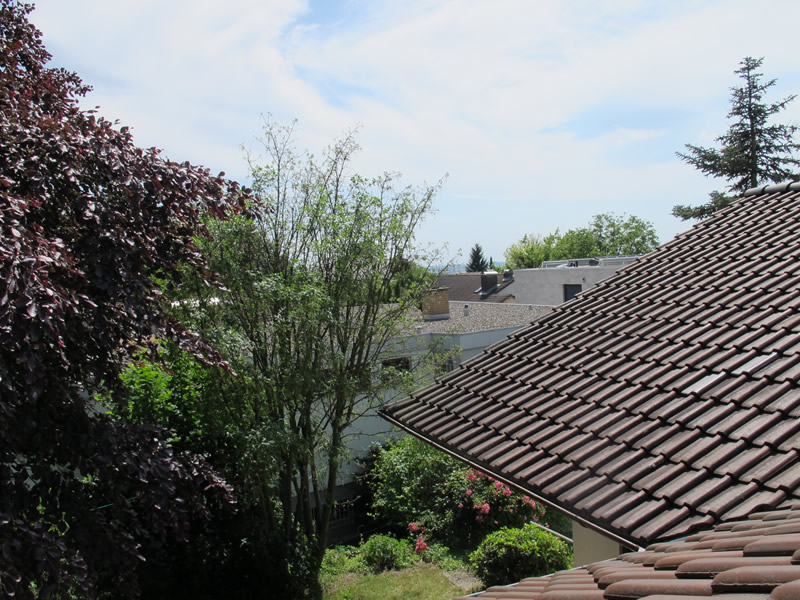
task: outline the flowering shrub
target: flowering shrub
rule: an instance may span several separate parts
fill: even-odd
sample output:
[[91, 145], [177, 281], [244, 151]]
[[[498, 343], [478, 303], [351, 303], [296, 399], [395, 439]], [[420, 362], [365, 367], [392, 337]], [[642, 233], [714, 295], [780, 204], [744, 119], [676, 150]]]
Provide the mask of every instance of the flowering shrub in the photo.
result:
[[453, 514], [453, 535], [464, 545], [473, 545], [482, 539], [485, 535], [502, 527], [520, 527], [526, 523], [542, 521], [544, 509], [527, 496], [515, 491], [504, 483], [487, 476], [478, 470], [465, 468], [452, 483], [452, 492], [457, 500]]
[[410, 436], [381, 451], [376, 462], [372, 479], [374, 497], [373, 516], [389, 521], [399, 536], [407, 528], [412, 540], [425, 542], [421, 535], [455, 546], [473, 547], [489, 533], [503, 527], [520, 527], [528, 522], [541, 521], [545, 510], [528, 497], [513, 490], [503, 483], [448, 456], [429, 445]]

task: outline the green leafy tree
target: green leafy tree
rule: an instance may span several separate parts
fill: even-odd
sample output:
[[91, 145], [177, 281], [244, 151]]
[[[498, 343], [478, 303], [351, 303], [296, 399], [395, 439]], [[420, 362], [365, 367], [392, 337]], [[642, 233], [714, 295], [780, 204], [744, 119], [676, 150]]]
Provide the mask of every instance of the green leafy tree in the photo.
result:
[[675, 205], [673, 215], [685, 220], [693, 218], [703, 219], [729, 204], [735, 196], [741, 195], [748, 189], [768, 182], [777, 183], [798, 178], [796, 169], [800, 164], [795, 155], [800, 145], [793, 140], [798, 127], [792, 124], [770, 124], [770, 118], [783, 110], [796, 96], [792, 95], [776, 102], [766, 103], [763, 98], [766, 92], [775, 84], [776, 80], [762, 81], [763, 74], [758, 71], [763, 62], [763, 58], [745, 57], [735, 72], [744, 82], [742, 86], [731, 88], [731, 107], [727, 117], [733, 120], [727, 132], [716, 139], [720, 148], [709, 148], [687, 144], [687, 153], [676, 152], [678, 157], [707, 175], [727, 179], [729, 196], [717, 191], [711, 193], [709, 202], [698, 206]]
[[[215, 240], [201, 245], [226, 292], [205, 285], [202, 277], [195, 276], [193, 289], [176, 309], [180, 319], [199, 329], [228, 358], [246, 386], [246, 404], [238, 403], [227, 417], [221, 407], [214, 412], [223, 419], [246, 469], [226, 462], [242, 507], [254, 516], [253, 528], [271, 548], [270, 563], [277, 573], [271, 588], [280, 598], [316, 595], [315, 583], [327, 542], [341, 460], [347, 456], [347, 436], [357, 418], [384, 402], [384, 394], [406, 380], [402, 370], [381, 368], [386, 353], [408, 330], [408, 321], [432, 278], [426, 266], [440, 260], [416, 249], [414, 231], [429, 212], [437, 186], [419, 190], [397, 185], [394, 175], [372, 179], [344, 175], [357, 146], [351, 135], [331, 146], [320, 160], [294, 151], [291, 127], [281, 127], [267, 121], [262, 142], [268, 163], [251, 165], [255, 197], [247, 216], [208, 223]], [[185, 276], [187, 291], [191, 274]]]
[[553, 248], [555, 244], [560, 237], [558, 230], [556, 232], [543, 237], [537, 234], [526, 234], [517, 242], [511, 245], [505, 252], [506, 266], [513, 269], [532, 268], [540, 267], [543, 261], [551, 260], [553, 252]]
[[[616, 215], [612, 213], [603, 213], [593, 217], [589, 227], [595, 246], [593, 256], [616, 256], [644, 254], [654, 249], [658, 244], [658, 239], [653, 224], [633, 215], [627, 217]], [[575, 256], [563, 256], [559, 258], [578, 258]]]
[[484, 255], [480, 244], [476, 243], [471, 249], [469, 261], [466, 266], [466, 272], [482, 272], [488, 270], [489, 264]]
[[610, 213], [603, 213], [594, 216], [587, 227], [572, 229], [561, 234], [558, 230], [544, 237], [534, 234], [526, 235], [506, 250], [506, 265], [510, 268], [538, 268], [544, 261], [606, 256], [637, 255], [646, 253], [654, 249], [659, 243], [653, 224], [635, 216], [621, 216]]

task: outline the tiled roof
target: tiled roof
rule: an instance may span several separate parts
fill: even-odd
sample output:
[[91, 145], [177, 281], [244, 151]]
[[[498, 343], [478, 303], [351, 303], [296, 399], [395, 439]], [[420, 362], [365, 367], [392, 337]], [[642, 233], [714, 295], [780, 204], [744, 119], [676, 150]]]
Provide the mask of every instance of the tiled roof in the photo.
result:
[[544, 316], [414, 395], [385, 409], [384, 416], [402, 427], [570, 515], [586, 525], [625, 542], [641, 545], [674, 537], [800, 498], [800, 199], [800, 183], [758, 190]]
[[538, 578], [529, 578], [508, 586], [495, 586], [480, 594], [469, 596], [478, 600], [630, 600], [641, 598], [652, 600], [687, 600], [710, 596], [728, 600], [786, 600], [800, 598], [800, 504], [789, 509], [751, 514], [750, 519], [718, 526], [714, 530], [696, 534], [681, 541], [650, 545], [646, 551], [624, 554], [614, 559]]

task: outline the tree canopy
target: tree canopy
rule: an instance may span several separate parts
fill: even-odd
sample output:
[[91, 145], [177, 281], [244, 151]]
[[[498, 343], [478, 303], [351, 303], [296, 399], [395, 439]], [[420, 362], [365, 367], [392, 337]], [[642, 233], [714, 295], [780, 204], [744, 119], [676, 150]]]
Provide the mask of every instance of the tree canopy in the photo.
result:
[[220, 218], [245, 200], [237, 186], [202, 169], [165, 160], [156, 149], [144, 150], [135, 146], [129, 131], [78, 107], [77, 99], [89, 90], [75, 73], [45, 67], [50, 58], [28, 16], [33, 7], [8, 0], [1, 0], [0, 17], [0, 595], [21, 598], [59, 598], [74, 594], [91, 598], [111, 589], [118, 598], [137, 595], [136, 575], [142, 544], [157, 544], [173, 535], [185, 535], [188, 521], [232, 500], [229, 488], [200, 456], [173, 452], [162, 429], [110, 417], [93, 398], [118, 386], [118, 376], [132, 350], [148, 348], [158, 335], [171, 339], [207, 362], [224, 365], [218, 354], [168, 314], [164, 280], [180, 283], [180, 265], [190, 265], [205, 273], [203, 256], [194, 240], [205, 236], [204, 214]]
[[[434, 279], [426, 266], [439, 262], [439, 256], [429, 256], [414, 243], [415, 230], [429, 212], [437, 187], [414, 188], [401, 185], [393, 174], [371, 179], [348, 174], [352, 156], [359, 149], [352, 134], [335, 143], [317, 159], [294, 148], [293, 129], [267, 121], [262, 139], [264, 160], [252, 164], [254, 198], [246, 215], [208, 222], [214, 238], [200, 243], [224, 289], [206, 286], [201, 276], [185, 275], [185, 300], [175, 307], [176, 314], [220, 348], [240, 376], [238, 380], [209, 380], [206, 374], [194, 374], [195, 386], [172, 380], [167, 386], [175, 409], [162, 415], [193, 450], [208, 449], [237, 492], [247, 546], [255, 573], [248, 578], [260, 582], [261, 573], [270, 573], [265, 584], [280, 598], [312, 596], [335, 506], [340, 464], [348, 454], [348, 441], [355, 420], [385, 402], [387, 392], [402, 386], [409, 373], [382, 364], [401, 337], [408, 335], [408, 320]], [[148, 415], [159, 414], [159, 394], [142, 394], [132, 412]], [[150, 376], [142, 371], [139, 382]]]
[[466, 266], [466, 272], [481, 272], [486, 271], [489, 267], [489, 263], [484, 256], [482, 246], [477, 243], [471, 249], [469, 261]]
[[709, 202], [697, 206], [675, 205], [672, 214], [684, 220], [692, 218], [704, 219], [730, 203], [734, 197], [742, 194], [748, 189], [768, 182], [777, 183], [795, 179], [798, 175], [796, 169], [800, 164], [795, 155], [800, 147], [794, 140], [797, 125], [769, 123], [772, 116], [784, 110], [797, 95], [791, 95], [781, 100], [770, 103], [764, 102], [764, 95], [776, 83], [775, 79], [762, 81], [763, 74], [758, 71], [763, 62], [763, 58], [744, 57], [735, 73], [744, 81], [741, 86], [731, 88], [730, 107], [727, 117], [732, 121], [726, 133], [716, 138], [720, 148], [707, 148], [686, 143], [687, 153], [677, 152], [677, 156], [707, 175], [725, 179], [728, 183], [727, 190], [732, 196], [717, 191], [711, 192]]
[[602, 213], [594, 216], [588, 226], [569, 230], [561, 234], [558, 230], [545, 236], [534, 234], [527, 234], [520, 240], [509, 247], [505, 252], [506, 264], [509, 268], [537, 268], [545, 261], [607, 256], [635, 255], [647, 253], [658, 245], [658, 239], [653, 224], [635, 216], [621, 216], [610, 213]]

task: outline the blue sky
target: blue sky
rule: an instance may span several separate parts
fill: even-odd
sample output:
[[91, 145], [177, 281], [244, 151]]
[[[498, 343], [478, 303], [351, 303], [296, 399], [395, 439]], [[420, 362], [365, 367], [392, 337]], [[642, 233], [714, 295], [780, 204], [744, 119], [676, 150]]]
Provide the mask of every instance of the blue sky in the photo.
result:
[[[264, 113], [285, 124], [298, 119], [298, 146], [318, 154], [336, 138], [356, 127], [361, 148], [353, 169], [365, 176], [400, 171], [406, 184], [431, 184], [449, 174], [436, 202], [437, 212], [421, 228], [417, 239], [424, 244], [448, 245], [448, 256], [465, 258], [476, 241], [495, 259], [524, 234], [583, 226], [599, 212], [630, 213], [652, 221], [663, 242], [688, 226], [669, 214], [674, 203], [702, 203], [710, 191], [725, 184], [705, 177], [674, 156], [687, 143], [710, 145], [725, 131], [730, 87], [739, 84], [733, 72], [744, 56], [764, 57], [764, 77], [779, 79], [768, 101], [800, 92], [800, 57], [786, 24], [800, 22], [800, 1], [765, 2], [682, 0], [670, 1], [419, 0], [372, 2], [365, 0], [169, 0], [41, 0], [32, 16], [57, 64], [75, 71], [94, 87], [85, 106], [100, 106], [101, 114], [131, 127], [138, 145], [161, 147], [170, 158], [198, 163], [247, 183], [247, 167], [241, 145], [255, 150]], [[781, 115], [781, 120], [800, 123], [800, 99]]]

